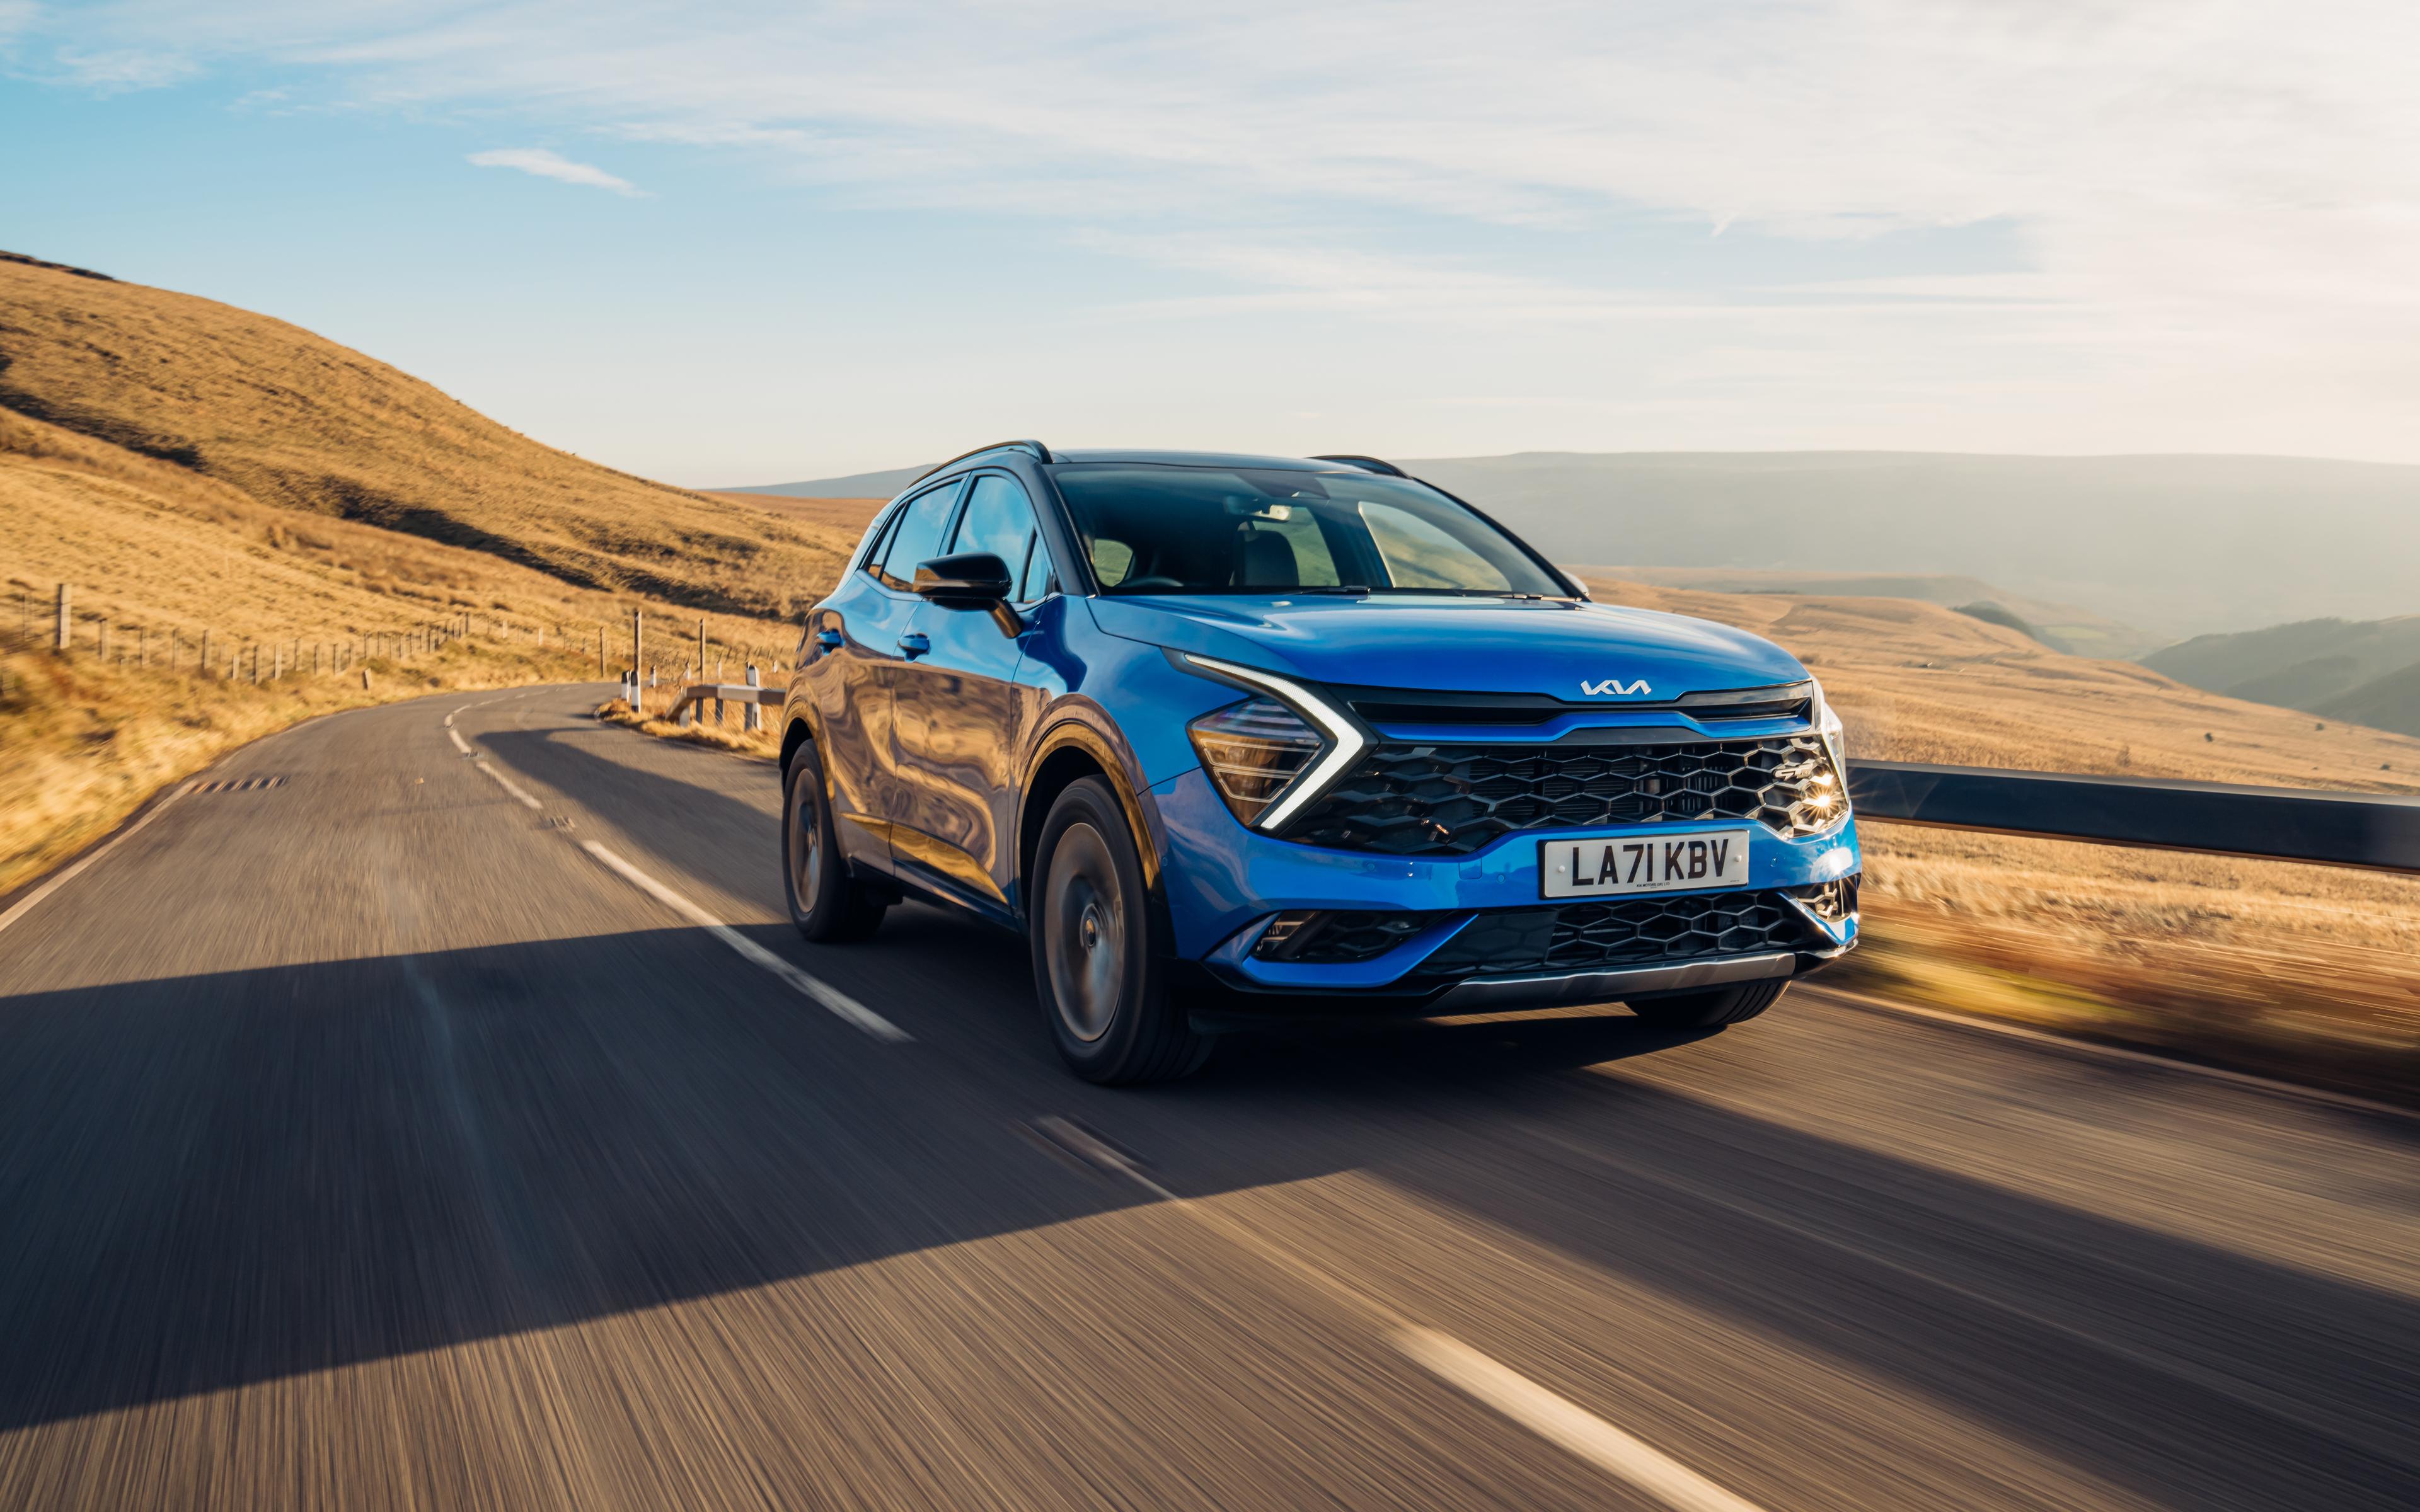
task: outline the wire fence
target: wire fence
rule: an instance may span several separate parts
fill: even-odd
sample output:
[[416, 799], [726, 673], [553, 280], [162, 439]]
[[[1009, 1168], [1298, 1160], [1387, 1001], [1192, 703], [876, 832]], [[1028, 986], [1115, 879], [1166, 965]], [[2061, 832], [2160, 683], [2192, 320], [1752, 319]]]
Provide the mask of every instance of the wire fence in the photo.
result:
[[[308, 632], [264, 635], [127, 614], [121, 608], [85, 608], [76, 585], [60, 582], [47, 594], [19, 581], [10, 588], [10, 611], [0, 628], [0, 648], [92, 660], [105, 666], [176, 672], [209, 680], [260, 685], [293, 676], [333, 676], [365, 671], [374, 664], [402, 667], [438, 655], [458, 642], [481, 640], [591, 660], [597, 678], [643, 676], [652, 685], [669, 660], [661, 629], [650, 645], [643, 611], [632, 609], [626, 628], [591, 622], [539, 621], [473, 609], [453, 609], [441, 615], [377, 628], [323, 627]], [[695, 652], [682, 666], [683, 681], [706, 666], [768, 661], [761, 648], [715, 638], [702, 617], [693, 635], [684, 629], [670, 637], [678, 653]]]

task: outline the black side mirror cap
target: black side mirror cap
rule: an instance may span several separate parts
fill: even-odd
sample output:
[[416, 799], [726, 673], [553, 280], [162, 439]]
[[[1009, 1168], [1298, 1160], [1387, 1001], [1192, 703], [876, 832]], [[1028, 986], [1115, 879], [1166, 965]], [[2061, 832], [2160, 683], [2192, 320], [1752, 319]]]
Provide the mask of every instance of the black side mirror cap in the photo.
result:
[[934, 602], [976, 609], [1009, 598], [1014, 587], [1007, 564], [998, 555], [985, 551], [951, 555], [923, 562], [916, 566], [911, 586], [913, 593]]
[[911, 590], [930, 602], [945, 608], [987, 609], [1004, 636], [1015, 638], [1027, 627], [1008, 600], [1014, 589], [1008, 567], [1001, 558], [993, 553], [970, 552], [937, 558], [916, 564]]

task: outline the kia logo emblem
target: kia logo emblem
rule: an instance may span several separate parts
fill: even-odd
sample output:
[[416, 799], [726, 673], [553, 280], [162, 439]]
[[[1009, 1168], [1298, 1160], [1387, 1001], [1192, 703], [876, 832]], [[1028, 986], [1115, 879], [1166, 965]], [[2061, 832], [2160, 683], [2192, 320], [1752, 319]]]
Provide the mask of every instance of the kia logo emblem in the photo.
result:
[[1608, 679], [1600, 683], [1590, 683], [1582, 679], [1580, 686], [1584, 694], [1591, 696], [1614, 695], [1628, 696], [1647, 694], [1652, 691], [1647, 682], [1643, 679], [1625, 685], [1618, 679]]

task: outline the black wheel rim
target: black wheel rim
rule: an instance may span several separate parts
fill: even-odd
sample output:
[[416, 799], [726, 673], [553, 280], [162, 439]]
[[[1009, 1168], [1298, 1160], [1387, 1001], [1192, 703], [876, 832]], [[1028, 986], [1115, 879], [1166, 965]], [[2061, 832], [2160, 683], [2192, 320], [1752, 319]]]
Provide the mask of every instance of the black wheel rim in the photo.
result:
[[795, 912], [803, 917], [814, 908], [820, 882], [821, 831], [817, 794], [811, 768], [802, 763], [793, 778], [790, 826], [787, 841], [787, 856]]
[[1079, 822], [1063, 831], [1054, 851], [1044, 904], [1044, 948], [1055, 1011], [1066, 1030], [1080, 1041], [1095, 1042], [1113, 1026], [1123, 995], [1128, 942], [1126, 921], [1113, 861], [1105, 839], [1091, 825]]

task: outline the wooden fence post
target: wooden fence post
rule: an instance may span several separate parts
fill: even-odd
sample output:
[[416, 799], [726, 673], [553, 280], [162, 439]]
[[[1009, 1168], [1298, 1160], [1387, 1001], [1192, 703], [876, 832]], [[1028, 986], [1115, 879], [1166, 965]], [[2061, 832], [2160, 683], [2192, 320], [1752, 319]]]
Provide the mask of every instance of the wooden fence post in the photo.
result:
[[71, 626], [70, 590], [69, 584], [62, 582], [57, 585], [56, 605], [55, 651], [63, 656], [71, 650]]

